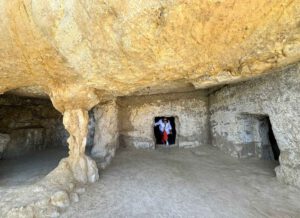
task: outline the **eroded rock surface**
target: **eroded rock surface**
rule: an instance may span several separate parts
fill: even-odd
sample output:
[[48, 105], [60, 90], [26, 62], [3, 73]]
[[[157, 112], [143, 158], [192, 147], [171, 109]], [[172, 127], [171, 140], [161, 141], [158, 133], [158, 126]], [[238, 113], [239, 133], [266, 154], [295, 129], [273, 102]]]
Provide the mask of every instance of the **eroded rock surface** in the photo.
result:
[[7, 145], [10, 140], [10, 138], [9, 134], [6, 134], [0, 133], [0, 160], [2, 159], [5, 148], [6, 150]]
[[106, 1], [85, 1], [63, 0], [57, 1], [15, 0], [9, 1], [1, 0], [0, 49], [0, 93], [19, 87], [28, 87], [29, 93], [42, 96], [46, 93], [57, 98], [54, 105], [62, 111], [68, 108], [86, 108], [87, 102], [96, 102], [93, 93], [102, 99], [135, 93], [141, 91], [146, 92], [158, 89], [160, 84], [167, 83], [166, 89], [174, 88], [170, 82], [180, 84], [181, 88], [201, 88], [221, 83], [227, 83], [255, 76], [277, 67], [298, 61], [300, 57], [299, 0], [264, 1], [258, 0], [248, 1], [187, 0], [145, 1], [122, 0]]
[[47, 148], [51, 148], [66, 147], [68, 134], [63, 125], [62, 120], [62, 116], [52, 105], [49, 99], [26, 98], [9, 95], [0, 96], [0, 132], [8, 135], [10, 139], [3, 153], [5, 158], [10, 158], [27, 154], [34, 151], [43, 150]]
[[119, 145], [119, 118], [118, 113], [119, 109], [115, 99], [104, 104], [100, 104], [95, 107], [93, 111], [95, 118], [95, 126], [94, 145], [91, 152], [92, 156], [96, 157], [101, 167], [104, 168], [111, 162], [111, 160], [115, 155], [116, 150]]
[[[41, 216], [46, 211], [52, 216], [56, 216], [61, 208], [69, 204], [70, 198], [76, 201], [76, 197], [69, 197], [75, 191], [74, 184], [92, 182], [98, 180], [98, 170], [94, 161], [84, 154], [87, 134], [88, 111], [100, 102], [106, 102], [120, 96], [166, 92], [175, 90], [190, 91], [215, 85], [234, 82], [261, 75], [272, 69], [300, 61], [300, 9], [298, 0], [269, 1], [265, 0], [241, 1], [230, 0], [226, 1], [218, 0], [155, 0], [151, 1], [143, 0], [84, 1], [66, 0], [51, 1], [41, 0], [0, 0], [0, 93], [8, 92], [16, 94], [46, 98], [49, 96], [55, 108], [63, 114], [63, 122], [70, 135], [68, 141], [70, 149], [69, 157], [62, 160], [58, 167], [46, 177], [38, 191], [52, 193], [43, 201], [36, 201], [42, 205], [30, 204], [23, 206], [18, 205], [13, 209], [9, 208], [5, 211], [6, 215], [26, 214], [30, 216]], [[277, 173], [282, 178], [295, 178], [286, 182], [299, 185], [298, 167], [288, 165], [297, 164], [291, 161], [298, 153], [298, 149], [285, 149], [288, 144], [282, 143], [283, 154], [281, 158], [283, 165]], [[292, 146], [296, 147], [297, 142], [292, 140]], [[290, 119], [286, 119], [285, 124], [290, 125]], [[105, 142], [99, 146], [107, 147]]]
[[[89, 157], [85, 155], [85, 149], [88, 126], [88, 111], [81, 109], [73, 109], [64, 112], [63, 122], [70, 135], [68, 139], [69, 147], [69, 156], [61, 160], [56, 168], [40, 181], [34, 184], [27, 186], [22, 186], [17, 189], [11, 190], [7, 194], [7, 202], [4, 201], [0, 202], [1, 206], [0, 212], [3, 217], [57, 217], [62, 212], [73, 202], [77, 202], [79, 198], [78, 194], [82, 194], [85, 190], [83, 187], [85, 184], [97, 181], [99, 177], [98, 173], [98, 169], [94, 161]], [[14, 196], [18, 197], [14, 200], [10, 199]]]
[[85, 155], [86, 137], [87, 137], [88, 123], [89, 118], [88, 116], [88, 112], [84, 110], [76, 109], [77, 110], [72, 110], [64, 112], [63, 122], [70, 135], [68, 139], [69, 149], [70, 149], [69, 154], [68, 161], [72, 171], [77, 181], [82, 183], [93, 182], [97, 181], [99, 177], [98, 173], [98, 169], [94, 161], [89, 157]]
[[280, 165], [276, 169], [277, 178], [286, 183], [300, 187], [300, 164], [299, 160], [300, 148], [299, 149], [300, 139], [299, 125], [300, 111], [298, 107], [300, 100], [300, 89], [299, 85], [300, 77], [300, 64], [279, 71], [272, 75], [266, 76], [262, 78], [240, 84], [225, 87], [210, 96], [210, 111], [211, 115], [210, 119], [212, 130], [212, 139], [214, 145], [233, 156], [240, 157], [248, 156], [249, 145], [253, 147], [253, 152], [256, 148], [254, 147], [260, 142], [257, 137], [253, 137], [254, 128], [250, 125], [253, 129], [248, 129], [247, 116], [268, 116], [271, 122], [277, 143], [281, 153], [279, 159]]

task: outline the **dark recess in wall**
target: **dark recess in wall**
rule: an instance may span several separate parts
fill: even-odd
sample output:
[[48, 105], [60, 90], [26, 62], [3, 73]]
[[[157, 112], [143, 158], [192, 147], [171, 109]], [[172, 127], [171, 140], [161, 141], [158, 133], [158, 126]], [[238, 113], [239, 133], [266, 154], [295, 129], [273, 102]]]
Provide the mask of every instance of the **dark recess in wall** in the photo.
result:
[[[176, 131], [175, 118], [173, 117], [167, 117], [170, 122], [170, 123], [172, 127], [172, 134], [169, 135], [169, 139], [168, 140], [170, 145], [175, 144], [176, 136]], [[154, 127], [154, 132], [156, 140], [156, 144], [162, 144], [161, 137], [161, 133], [159, 129], [159, 126], [155, 126], [157, 127]], [[163, 117], [155, 117], [155, 123], [159, 121], [159, 120], [165, 118]]]
[[269, 117], [267, 117], [267, 120], [269, 128], [269, 132], [268, 134], [272, 149], [274, 157], [274, 158], [277, 162], [279, 160], [280, 150], [277, 143], [275, 136], [273, 132], [271, 123]]

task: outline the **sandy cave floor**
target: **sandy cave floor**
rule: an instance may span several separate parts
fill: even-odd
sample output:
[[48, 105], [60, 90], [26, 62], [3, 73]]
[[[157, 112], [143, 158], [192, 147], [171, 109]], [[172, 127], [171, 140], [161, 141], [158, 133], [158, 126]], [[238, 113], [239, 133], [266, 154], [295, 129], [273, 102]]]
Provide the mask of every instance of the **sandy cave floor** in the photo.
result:
[[[276, 180], [274, 170], [276, 163], [269, 161], [260, 161], [255, 159], [241, 160], [234, 159], [212, 147], [202, 147], [191, 149], [177, 149], [139, 150], [119, 149], [112, 163], [107, 169], [100, 171], [100, 180], [86, 188], [86, 192], [81, 195], [79, 203], [74, 203], [63, 213], [61, 217], [204, 217], [300, 217], [300, 189], [281, 184]], [[17, 205], [36, 197], [29, 194], [30, 188], [26, 188], [28, 184], [33, 184], [42, 178], [57, 165], [60, 159], [66, 156], [66, 151], [56, 150], [50, 150], [11, 160], [0, 161], [0, 206], [12, 201]]]
[[49, 149], [42, 151], [33, 152], [20, 157], [0, 160], [0, 193], [7, 188], [16, 188], [19, 186], [29, 185], [34, 183], [40, 180], [48, 174], [52, 170], [57, 166], [60, 160], [68, 155], [68, 148], [57, 148], [55, 149]]
[[72, 204], [61, 217], [232, 217], [300, 217], [300, 190], [294, 187], [281, 184], [276, 180], [274, 170], [276, 163], [269, 161], [261, 161], [253, 159], [243, 160], [236, 160], [211, 147], [200, 147], [202, 148], [188, 149], [130, 150], [119, 150], [111, 165], [105, 170], [100, 172], [100, 181], [87, 188], [86, 193], [80, 196], [79, 203]]
[[57, 149], [50, 149], [42, 151], [32, 153], [24, 156], [12, 159], [0, 160], [0, 218], [2, 215], [8, 208], [15, 207], [19, 207], [35, 202], [40, 199], [44, 198], [47, 194], [40, 191], [40, 187], [35, 185], [37, 183], [56, 167], [61, 159], [67, 156], [68, 150], [65, 148], [61, 148]]

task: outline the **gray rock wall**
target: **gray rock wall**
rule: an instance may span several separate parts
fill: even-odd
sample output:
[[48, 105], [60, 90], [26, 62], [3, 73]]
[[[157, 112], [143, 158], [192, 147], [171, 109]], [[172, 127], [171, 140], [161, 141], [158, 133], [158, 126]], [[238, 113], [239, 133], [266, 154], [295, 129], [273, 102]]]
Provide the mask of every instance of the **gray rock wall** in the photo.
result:
[[246, 157], [256, 155], [261, 156], [263, 155], [258, 153], [262, 150], [264, 140], [260, 135], [258, 128], [260, 117], [269, 117], [275, 137], [281, 152], [280, 157], [280, 166], [276, 168], [276, 173], [278, 178], [286, 183], [295, 185], [300, 187], [300, 95], [300, 65], [294, 65], [258, 79], [224, 87], [213, 94], [209, 97], [212, 144], [235, 157]]
[[10, 140], [10, 135], [8, 134], [4, 134], [0, 133], [0, 161], [2, 158], [7, 145]]
[[93, 110], [94, 117], [95, 121], [94, 140], [94, 145], [91, 151], [91, 155], [97, 158], [98, 161], [100, 161], [100, 165], [103, 169], [107, 164], [109, 164], [112, 158], [115, 154], [115, 152], [119, 144], [118, 117], [118, 107], [115, 100], [106, 103], [97, 105]]
[[120, 146], [133, 146], [136, 148], [155, 148], [155, 139], [153, 126], [155, 117], [167, 116], [168, 117], [175, 117], [176, 129], [177, 133], [176, 140], [176, 145], [180, 147], [193, 147], [201, 145], [205, 145], [209, 143], [208, 124], [208, 110], [207, 106], [208, 99], [206, 96], [206, 92], [198, 92], [167, 94], [143, 96], [136, 96], [120, 98], [118, 101], [120, 111], [119, 112]]

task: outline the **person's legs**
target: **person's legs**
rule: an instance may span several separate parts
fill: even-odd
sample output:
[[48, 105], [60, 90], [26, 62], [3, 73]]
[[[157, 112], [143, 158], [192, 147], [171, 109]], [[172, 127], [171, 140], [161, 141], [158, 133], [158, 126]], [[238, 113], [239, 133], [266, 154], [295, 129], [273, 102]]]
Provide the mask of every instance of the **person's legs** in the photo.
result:
[[165, 144], [164, 140], [164, 136], [163, 132], [160, 132], [160, 134], [161, 144]]
[[164, 144], [168, 145], [169, 144], [168, 141], [168, 135], [166, 131], [164, 131], [163, 134], [163, 140]]

